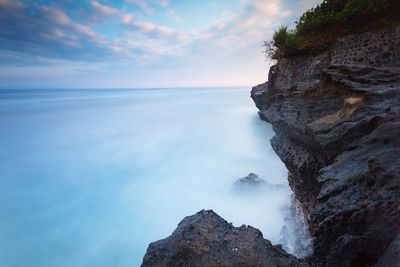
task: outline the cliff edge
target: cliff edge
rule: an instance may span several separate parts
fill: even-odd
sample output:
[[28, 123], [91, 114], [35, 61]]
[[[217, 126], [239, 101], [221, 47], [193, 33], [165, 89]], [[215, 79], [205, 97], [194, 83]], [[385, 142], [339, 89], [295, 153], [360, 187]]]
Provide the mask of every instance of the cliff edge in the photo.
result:
[[[271, 141], [272, 146], [289, 170], [289, 183], [297, 198], [303, 206], [314, 241], [314, 254], [310, 260], [313, 265], [320, 266], [400, 266], [399, 255], [393, 251], [399, 251], [398, 238], [400, 227], [400, 26], [397, 26], [339, 38], [331, 48], [317, 54], [308, 54], [281, 59], [270, 70], [267, 83], [256, 86], [252, 91], [252, 97], [259, 110], [260, 117], [273, 125], [275, 135]], [[387, 265], [381, 262], [392, 262]]]

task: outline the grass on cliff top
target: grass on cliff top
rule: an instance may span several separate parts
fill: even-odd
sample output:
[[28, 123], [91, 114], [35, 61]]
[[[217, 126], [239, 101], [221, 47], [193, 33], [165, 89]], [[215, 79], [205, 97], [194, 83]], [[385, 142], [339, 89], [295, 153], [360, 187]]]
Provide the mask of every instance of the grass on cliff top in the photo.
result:
[[291, 30], [286, 27], [280, 27], [274, 34], [272, 40], [264, 42], [266, 55], [272, 59], [278, 59], [311, 51], [320, 51], [327, 48], [338, 37], [398, 24], [400, 23], [400, 0], [324, 0], [320, 5], [305, 12], [296, 23], [295, 29]]

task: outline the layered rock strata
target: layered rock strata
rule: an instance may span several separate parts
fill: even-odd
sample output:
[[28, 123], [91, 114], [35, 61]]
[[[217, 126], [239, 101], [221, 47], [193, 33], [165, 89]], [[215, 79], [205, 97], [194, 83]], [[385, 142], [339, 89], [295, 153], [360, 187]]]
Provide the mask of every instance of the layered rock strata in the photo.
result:
[[[289, 170], [289, 183], [297, 198], [303, 206], [314, 241], [314, 254], [310, 261], [317, 266], [371, 266], [375, 264], [394, 240], [400, 229], [400, 26], [339, 38], [331, 48], [319, 54], [304, 55], [280, 60], [270, 69], [268, 82], [253, 88], [252, 97], [260, 111], [261, 118], [271, 123], [276, 134], [271, 141], [272, 146]], [[400, 266], [398, 260], [394, 266]]]

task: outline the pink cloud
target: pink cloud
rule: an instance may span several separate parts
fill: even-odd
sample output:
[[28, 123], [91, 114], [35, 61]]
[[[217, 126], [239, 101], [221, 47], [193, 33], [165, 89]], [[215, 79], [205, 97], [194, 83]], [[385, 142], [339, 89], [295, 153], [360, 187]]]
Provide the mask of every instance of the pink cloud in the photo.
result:
[[142, 33], [146, 34], [150, 37], [154, 38], [169, 39], [174, 39], [178, 40], [180, 39], [184, 39], [184, 34], [173, 29], [168, 27], [156, 24], [149, 22], [139, 21], [137, 21], [132, 23], [132, 24], [136, 30]]
[[131, 22], [133, 18], [133, 14], [129, 13], [124, 13], [126, 14], [122, 14], [121, 19], [121, 21], [125, 24], [127, 24]]
[[97, 35], [90, 27], [80, 24], [76, 23], [72, 23], [71, 26], [71, 28], [75, 30], [77, 32], [84, 35], [91, 37], [95, 37]]
[[96, 1], [92, 0], [91, 2], [91, 6], [96, 10], [101, 13], [106, 14], [104, 15], [109, 15], [118, 14], [119, 12], [118, 10], [114, 8], [107, 5], [102, 4]]
[[66, 25], [70, 23], [70, 21], [67, 15], [61, 11], [57, 9], [50, 7], [45, 6], [41, 6], [40, 9], [40, 10], [45, 17], [50, 21], [61, 25]]
[[1, 8], [16, 9], [22, 9], [26, 7], [22, 2], [18, 1], [4, 0], [0, 0], [0, 6]]

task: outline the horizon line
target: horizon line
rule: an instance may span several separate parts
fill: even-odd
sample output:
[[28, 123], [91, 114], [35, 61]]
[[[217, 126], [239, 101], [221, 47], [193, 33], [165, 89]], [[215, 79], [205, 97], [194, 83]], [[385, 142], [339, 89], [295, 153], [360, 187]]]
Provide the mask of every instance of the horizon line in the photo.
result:
[[203, 89], [220, 88], [229, 88], [252, 87], [256, 85], [229, 85], [227, 86], [179, 86], [175, 87], [171, 86], [163, 87], [21, 87], [0, 87], [0, 90], [149, 90], [154, 89], [152, 90], [173, 89], [200, 89], [205, 88]]

